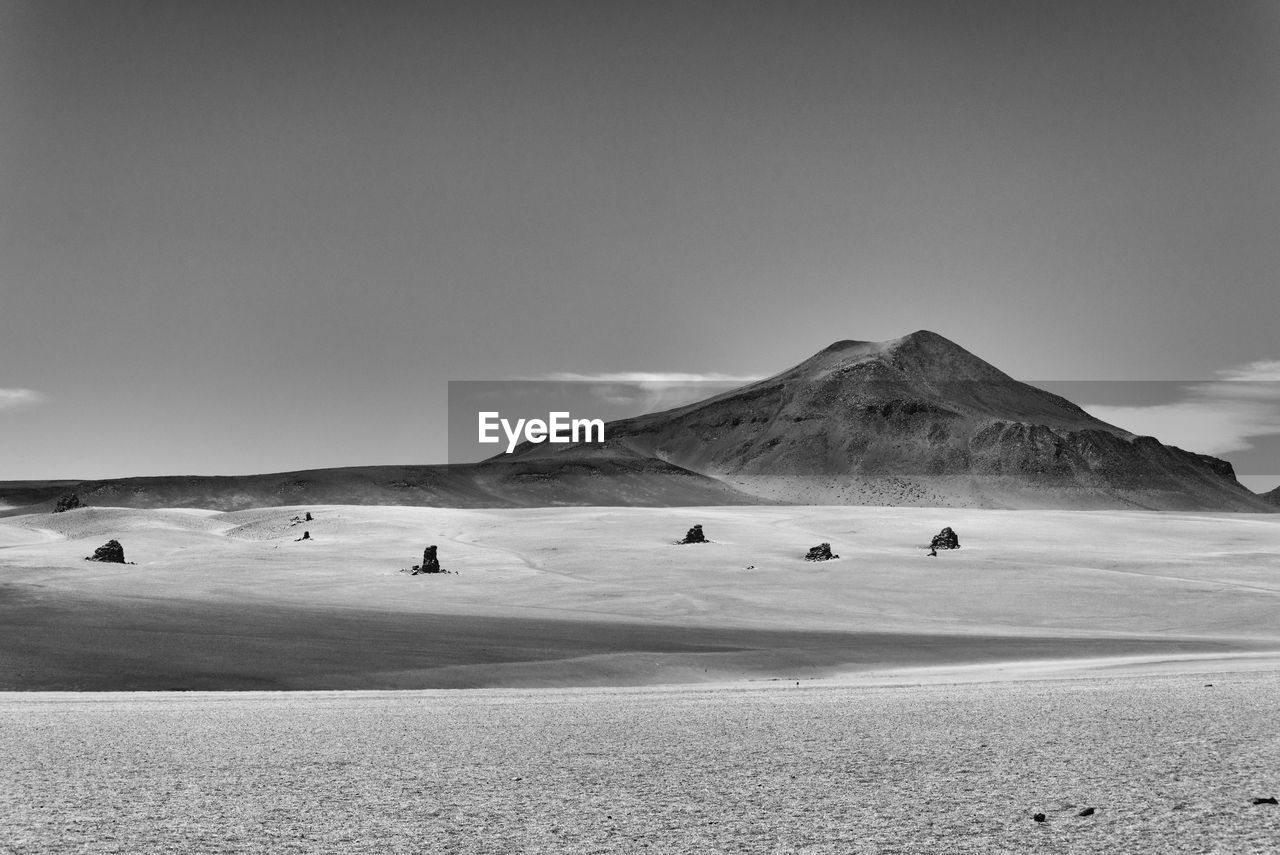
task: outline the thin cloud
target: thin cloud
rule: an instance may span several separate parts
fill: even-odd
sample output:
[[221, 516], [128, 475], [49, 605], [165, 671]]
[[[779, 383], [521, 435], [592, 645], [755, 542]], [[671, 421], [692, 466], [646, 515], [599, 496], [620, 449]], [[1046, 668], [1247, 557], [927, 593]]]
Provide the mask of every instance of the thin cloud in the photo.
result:
[[1146, 406], [1083, 406], [1092, 415], [1137, 434], [1154, 436], [1165, 443], [1200, 453], [1219, 454], [1252, 449], [1253, 439], [1280, 434], [1280, 360], [1262, 360], [1218, 371], [1216, 380], [1187, 384], [1182, 390], [1181, 399], [1169, 403]]
[[37, 404], [47, 400], [46, 396], [37, 391], [24, 388], [0, 388], [0, 410], [17, 409]]
[[1222, 370], [1217, 372], [1221, 380], [1230, 381], [1280, 383], [1280, 360], [1260, 360], [1241, 366]]
[[522, 379], [574, 382], [634, 383], [641, 384], [681, 384], [707, 382], [720, 384], [745, 383], [760, 379], [756, 376], [739, 376], [714, 373], [646, 372], [623, 372], [584, 374], [578, 373], [558, 372]]
[[602, 403], [641, 412], [650, 412], [685, 405], [759, 379], [755, 376], [742, 376], [714, 373], [666, 372], [623, 372], [581, 373], [559, 372], [524, 379], [554, 382], [587, 384], [590, 395]]

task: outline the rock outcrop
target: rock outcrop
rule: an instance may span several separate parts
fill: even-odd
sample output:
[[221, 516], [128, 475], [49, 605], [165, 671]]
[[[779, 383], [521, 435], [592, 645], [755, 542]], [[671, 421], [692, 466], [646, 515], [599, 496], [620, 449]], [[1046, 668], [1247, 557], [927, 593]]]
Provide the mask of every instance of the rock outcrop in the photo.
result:
[[944, 527], [940, 533], [934, 536], [931, 542], [931, 549], [935, 550], [940, 549], [958, 549], [960, 546], [956, 533], [949, 527]]
[[52, 512], [55, 513], [60, 513], [79, 508], [83, 506], [77, 494], [68, 494], [62, 496], [58, 499]]
[[709, 542], [704, 535], [701, 524], [697, 524], [688, 530], [685, 537], [677, 543], [684, 544], [705, 543]]
[[119, 541], [112, 539], [102, 546], [96, 549], [92, 556], [86, 556], [85, 560], [97, 561], [108, 563], [118, 563], [122, 564], [126, 563], [122, 546]]
[[840, 557], [832, 553], [831, 546], [829, 543], [822, 543], [817, 546], [810, 548], [805, 558], [806, 561], [826, 561]]
[[411, 571], [411, 575], [426, 574], [435, 574], [449, 572], [441, 568], [437, 555], [437, 545], [430, 545], [424, 549], [423, 560], [422, 565], [414, 565]]
[[1260, 494], [1261, 499], [1271, 505], [1280, 506], [1280, 485], [1274, 489], [1266, 493]]

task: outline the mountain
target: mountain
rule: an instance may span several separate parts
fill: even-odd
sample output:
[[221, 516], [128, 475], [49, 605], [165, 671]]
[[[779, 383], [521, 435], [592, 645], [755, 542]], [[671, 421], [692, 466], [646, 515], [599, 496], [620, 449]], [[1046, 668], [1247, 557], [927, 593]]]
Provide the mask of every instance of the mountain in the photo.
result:
[[1280, 506], [1280, 485], [1274, 489], [1266, 493], [1260, 494], [1260, 498], [1265, 502], [1274, 506]]
[[1167, 446], [1100, 421], [1067, 400], [1018, 381], [941, 335], [922, 330], [889, 342], [840, 341], [786, 371], [696, 403], [607, 424], [605, 442], [560, 446], [523, 444], [512, 453], [465, 465], [359, 467], [231, 477], [194, 476], [47, 482], [0, 482], [0, 516], [51, 509], [59, 496], [73, 492], [86, 504], [100, 506], [242, 508], [314, 504], [412, 505], [475, 508], [574, 505], [688, 506], [775, 503], [904, 505], [1012, 508], [1131, 508], [1161, 510], [1275, 511], [1268, 502], [1239, 485], [1229, 462]]
[[[1236, 481], [1228, 462], [1180, 450], [1100, 421], [1067, 400], [1018, 381], [941, 335], [924, 330], [885, 342], [839, 341], [789, 370], [694, 404], [611, 423], [606, 428], [607, 445], [624, 452], [653, 457], [716, 479], [764, 500], [792, 503], [951, 505], [989, 507], [1121, 508], [1262, 511], [1261, 501]], [[545, 455], [547, 446], [518, 448], [517, 455]]]

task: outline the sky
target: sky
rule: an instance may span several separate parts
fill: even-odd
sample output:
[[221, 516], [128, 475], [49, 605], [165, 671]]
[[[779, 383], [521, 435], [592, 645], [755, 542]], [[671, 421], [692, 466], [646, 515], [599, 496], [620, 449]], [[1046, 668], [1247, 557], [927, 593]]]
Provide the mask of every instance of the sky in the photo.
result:
[[1280, 3], [1224, 0], [1135, 2], [768, 2], [185, 2], [0, 0], [0, 480], [266, 472], [331, 466], [444, 462], [448, 381], [564, 376], [764, 376], [791, 366], [838, 339], [883, 340], [930, 328], [1024, 381], [1155, 382], [1167, 400], [1099, 403], [1097, 412], [1124, 427], [1235, 461], [1266, 489], [1280, 482], [1280, 378]]

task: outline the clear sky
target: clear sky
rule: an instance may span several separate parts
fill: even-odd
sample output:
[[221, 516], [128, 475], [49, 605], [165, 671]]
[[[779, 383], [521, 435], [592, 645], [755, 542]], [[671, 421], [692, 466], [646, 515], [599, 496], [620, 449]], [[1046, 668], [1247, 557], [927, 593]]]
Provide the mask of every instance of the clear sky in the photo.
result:
[[[447, 380], [637, 372], [758, 376], [784, 369], [838, 339], [888, 339], [927, 327], [1023, 379], [1210, 381], [1265, 377], [1280, 355], [1280, 3], [1259, 2], [1037, 2], [604, 2], [156, 2], [0, 0], [0, 480], [166, 474], [228, 474], [340, 465], [443, 462]], [[1238, 447], [1280, 435], [1280, 396], [1264, 397]], [[1165, 406], [1223, 409], [1201, 384]], [[1176, 433], [1186, 410], [1130, 410], [1130, 421], [1155, 416]]]

